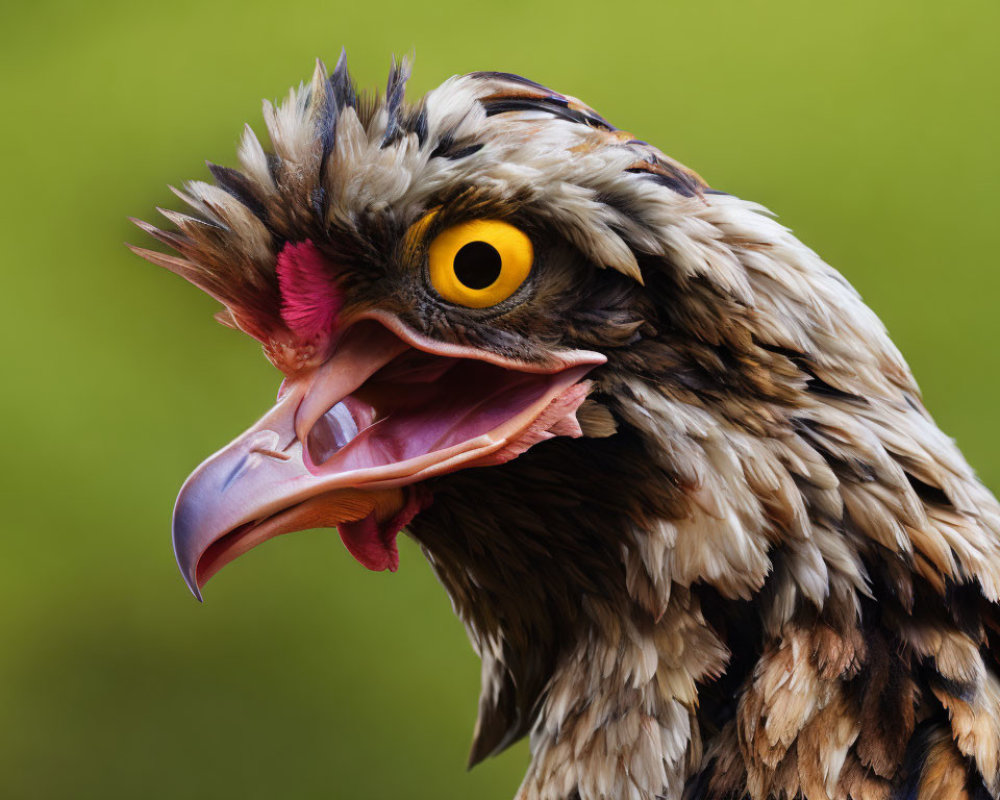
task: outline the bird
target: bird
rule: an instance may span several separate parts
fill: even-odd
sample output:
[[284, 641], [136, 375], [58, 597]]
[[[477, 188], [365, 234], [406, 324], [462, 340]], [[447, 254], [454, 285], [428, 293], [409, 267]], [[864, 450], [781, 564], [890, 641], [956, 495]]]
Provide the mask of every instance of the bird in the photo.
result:
[[516, 800], [915, 800], [1000, 798], [1000, 506], [928, 413], [908, 366], [878, 319], [850, 284], [762, 206], [711, 187], [700, 176], [574, 98], [512, 73], [478, 72], [450, 78], [415, 102], [404, 96], [411, 63], [393, 59], [384, 92], [359, 92], [341, 55], [332, 73], [322, 64], [280, 103], [263, 102], [267, 148], [247, 125], [238, 148], [239, 168], [208, 164], [212, 177], [175, 190], [188, 211], [164, 210], [162, 227], [134, 220], [170, 252], [133, 245], [135, 253], [189, 281], [220, 303], [219, 321], [256, 339], [282, 378], [276, 403], [254, 425], [200, 465], [183, 484], [173, 514], [173, 543], [179, 568], [195, 596], [218, 570], [259, 543], [299, 529], [336, 528], [348, 552], [370, 570], [397, 570], [399, 532], [415, 539], [450, 598], [482, 663], [482, 687], [470, 756], [473, 765], [529, 736], [531, 758]]

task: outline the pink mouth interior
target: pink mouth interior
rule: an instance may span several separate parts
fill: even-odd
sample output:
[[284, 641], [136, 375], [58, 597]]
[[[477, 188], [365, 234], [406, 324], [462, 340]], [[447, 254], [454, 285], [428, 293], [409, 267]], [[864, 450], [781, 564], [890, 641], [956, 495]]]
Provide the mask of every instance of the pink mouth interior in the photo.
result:
[[480, 361], [438, 356], [410, 349], [382, 368], [353, 394], [335, 405], [314, 425], [307, 438], [308, 467], [319, 474], [383, 467], [436, 452], [490, 433], [540, 400], [559, 380], [559, 375], [520, 372]]

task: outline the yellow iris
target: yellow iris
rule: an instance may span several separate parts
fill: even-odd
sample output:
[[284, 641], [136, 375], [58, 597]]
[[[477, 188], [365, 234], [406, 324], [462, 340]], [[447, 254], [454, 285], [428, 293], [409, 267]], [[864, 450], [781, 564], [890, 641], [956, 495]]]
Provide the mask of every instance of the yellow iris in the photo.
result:
[[498, 304], [512, 295], [529, 275], [533, 261], [533, 245], [526, 234], [509, 223], [497, 220], [474, 220], [455, 225], [439, 233], [431, 243], [428, 250], [430, 280], [437, 292], [447, 301], [470, 308], [483, 308]]

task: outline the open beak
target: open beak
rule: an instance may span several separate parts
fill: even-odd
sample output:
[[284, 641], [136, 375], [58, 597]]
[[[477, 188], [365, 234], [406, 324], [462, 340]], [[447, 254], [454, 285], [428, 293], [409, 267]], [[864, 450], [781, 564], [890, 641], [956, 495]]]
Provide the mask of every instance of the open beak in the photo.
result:
[[563, 353], [545, 365], [528, 365], [473, 348], [439, 343], [415, 334], [392, 317], [371, 314], [344, 330], [329, 360], [286, 381], [273, 408], [241, 436], [203, 462], [183, 484], [173, 512], [173, 542], [179, 568], [196, 598], [207, 580], [230, 561], [264, 541], [284, 533], [318, 527], [336, 527], [348, 549], [363, 565], [376, 570], [397, 568], [396, 535], [430, 500], [420, 484], [426, 479], [464, 468], [504, 463], [540, 441], [558, 435], [581, 436], [575, 413], [589, 391], [585, 375], [605, 358], [588, 350]]

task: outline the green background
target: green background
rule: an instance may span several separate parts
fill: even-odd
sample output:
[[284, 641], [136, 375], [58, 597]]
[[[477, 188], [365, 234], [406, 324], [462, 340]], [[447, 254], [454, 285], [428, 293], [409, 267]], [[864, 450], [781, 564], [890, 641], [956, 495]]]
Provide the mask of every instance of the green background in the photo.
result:
[[445, 596], [414, 546], [405, 541], [398, 575], [368, 573], [351, 559], [331, 530], [284, 537], [241, 559], [211, 583], [202, 607], [189, 596], [173, 564], [168, 529], [174, 494], [191, 468], [255, 419], [272, 401], [278, 379], [252, 342], [214, 324], [210, 299], [124, 250], [123, 240], [149, 244], [125, 216], [155, 219], [154, 204], [176, 205], [165, 185], [207, 176], [204, 159], [231, 165], [243, 121], [259, 122], [259, 102], [310, 76], [317, 55], [332, 66], [343, 44], [361, 85], [382, 86], [391, 53], [416, 52], [412, 98], [454, 73], [490, 68], [520, 73], [587, 101], [612, 121], [697, 169], [716, 187], [762, 201], [852, 281], [885, 321], [919, 377], [929, 407], [989, 485], [1000, 487], [998, 398], [998, 129], [1000, 4], [989, 2], [663, 2], [358, 2], [41, 2], [6, 4], [0, 13], [2, 285], [0, 303], [5, 380], [0, 397], [4, 430], [0, 578], [0, 798], [424, 798], [511, 798], [528, 759], [524, 744], [468, 773], [464, 769], [477, 696], [478, 666]]

